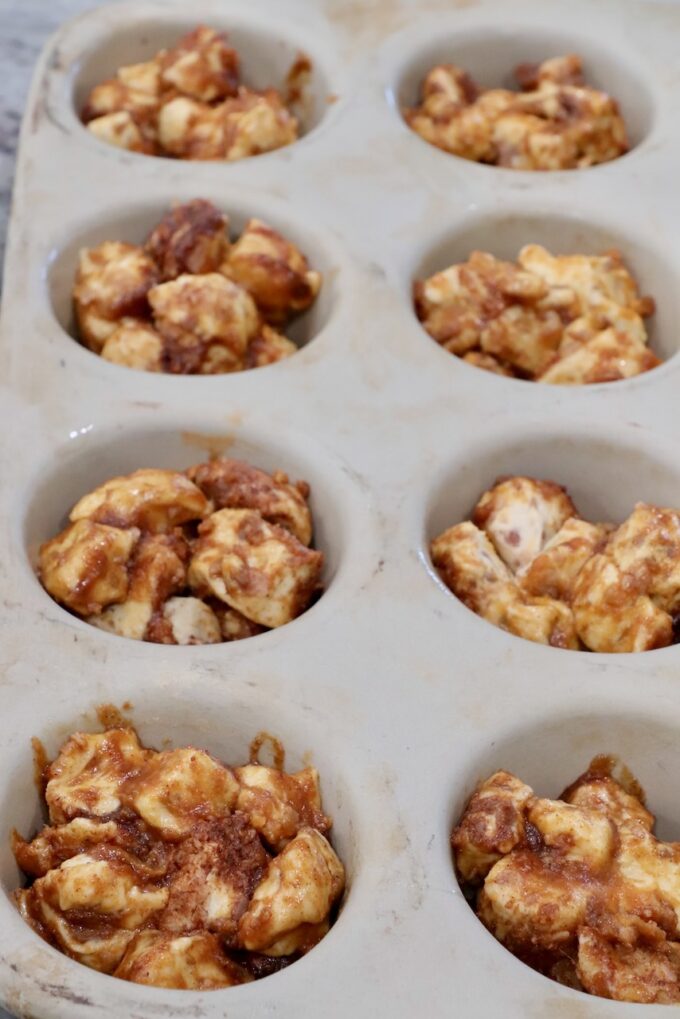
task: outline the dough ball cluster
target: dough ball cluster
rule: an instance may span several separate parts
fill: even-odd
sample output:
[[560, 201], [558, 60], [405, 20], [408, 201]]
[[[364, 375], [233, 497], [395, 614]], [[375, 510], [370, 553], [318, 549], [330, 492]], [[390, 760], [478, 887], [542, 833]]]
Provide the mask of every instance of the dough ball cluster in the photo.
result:
[[94, 969], [131, 981], [165, 988], [207, 990], [242, 984], [276, 971], [309, 951], [327, 933], [345, 884], [344, 868], [327, 838], [332, 822], [322, 811], [318, 772], [311, 766], [292, 774], [284, 771], [281, 745], [276, 768], [260, 765], [254, 752], [249, 763], [233, 768], [200, 749], [188, 746], [159, 752], [142, 746], [133, 729], [120, 727], [97, 733], [74, 732], [42, 774], [48, 822], [30, 842], [13, 832], [13, 849], [18, 865], [28, 878], [28, 885], [13, 894], [20, 913], [41, 936], [70, 957]]
[[280, 331], [313, 303], [321, 287], [321, 275], [309, 267], [307, 260], [295, 245], [258, 218], [249, 220], [237, 241], [230, 241], [227, 217], [208, 201], [197, 199], [171, 208], [141, 246], [111, 240], [81, 251], [72, 293], [79, 336], [87, 347], [109, 362], [140, 370], [181, 374], [222, 374], [271, 364], [296, 353], [297, 346]]
[[503, 479], [481, 496], [470, 519], [449, 528], [431, 542], [432, 561], [447, 586], [473, 611], [495, 625], [525, 639], [562, 648], [603, 652], [638, 652], [664, 647], [676, 642], [676, 623], [680, 614], [680, 512], [639, 502], [623, 524], [592, 523], [581, 518], [564, 488], [552, 482], [519, 476]]
[[227, 35], [205, 26], [199, 26], [179, 40], [173, 48], [161, 50], [149, 61], [119, 68], [115, 77], [102, 82], [92, 89], [81, 112], [81, 119], [94, 136], [114, 146], [143, 154], [194, 160], [232, 161], [274, 150], [292, 143], [298, 138], [299, 125], [287, 104], [286, 97], [274, 88], [255, 90], [240, 83], [240, 62], [238, 53], [229, 45]]
[[629, 147], [624, 123], [615, 100], [604, 92], [586, 84], [582, 72], [582, 61], [577, 54], [549, 58], [538, 65], [520, 65], [514, 73], [521, 91], [500, 88], [481, 89], [462, 68], [452, 65], [439, 65], [430, 70], [422, 84], [420, 105], [403, 112], [410, 127], [426, 141], [450, 153], [469, 160], [518, 170], [539, 171], [578, 169], [613, 160], [627, 152]]
[[503, 261], [486, 252], [473, 251], [467, 261], [453, 265], [414, 285], [415, 310], [426, 331], [445, 349], [472, 365], [499, 375], [550, 384], [574, 385], [615, 381], [637, 375], [661, 363], [649, 348], [644, 318], [654, 313], [654, 300], [642, 296], [616, 249], [597, 256], [552, 254], [539, 244], [529, 244], [521, 248], [516, 262]]
[[615, 759], [602, 755], [594, 759], [587, 770], [555, 800], [538, 797], [532, 788], [507, 771], [498, 771], [481, 783], [467, 805], [451, 837], [455, 865], [461, 885], [481, 921], [500, 942], [524, 962], [564, 985], [609, 999], [640, 1003], [680, 1003], [680, 844], [660, 841], [653, 834], [655, 819], [645, 805], [644, 793], [629, 771]]
[[58, 602], [96, 627], [133, 639], [169, 644], [207, 644], [249, 637], [283, 625], [300, 615], [320, 592], [324, 554], [312, 548], [312, 519], [308, 501], [310, 490], [306, 482], [291, 483], [284, 472], [270, 474], [239, 460], [218, 458], [181, 472], [149, 468], [111, 479], [79, 500], [69, 514], [69, 526], [39, 548], [39, 575], [44, 588]]

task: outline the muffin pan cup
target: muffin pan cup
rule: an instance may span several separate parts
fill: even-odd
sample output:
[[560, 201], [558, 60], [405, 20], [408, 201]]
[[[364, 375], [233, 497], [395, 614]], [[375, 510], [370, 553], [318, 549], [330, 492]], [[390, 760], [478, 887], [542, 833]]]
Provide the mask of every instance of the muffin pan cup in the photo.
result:
[[[677, 784], [680, 723], [680, 649], [614, 656], [569, 652], [521, 641], [476, 617], [442, 585], [429, 561], [428, 542], [442, 528], [467, 516], [480, 492], [502, 473], [529, 472], [567, 484], [583, 515], [621, 521], [639, 499], [680, 507], [677, 419], [680, 202], [673, 174], [679, 159], [677, 66], [680, 8], [670, 4], [445, 4], [435, 0], [366, 5], [337, 2], [199, 0], [189, 14], [179, 2], [104, 6], [62, 28], [47, 47], [36, 72], [22, 133], [6, 264], [0, 351], [2, 406], [0, 513], [2, 739], [0, 746], [0, 1003], [24, 1019], [292, 1016], [415, 1016], [604, 1017], [647, 1015], [650, 1008], [598, 1000], [553, 983], [521, 964], [486, 932], [463, 900], [451, 864], [448, 835], [476, 781], [504, 765], [546, 794], [557, 795], [598, 752], [619, 753], [643, 783], [663, 837], [680, 836]], [[212, 992], [178, 992], [129, 984], [91, 971], [53, 950], [23, 923], [8, 897], [20, 880], [8, 843], [12, 827], [27, 835], [41, 822], [29, 741], [37, 735], [51, 754], [75, 727], [97, 727], [96, 707], [123, 704], [143, 739], [157, 745], [195, 743], [230, 760], [244, 755], [250, 738], [263, 728], [284, 739], [291, 768], [308, 759], [320, 769], [325, 807], [335, 820], [335, 844], [348, 869], [348, 890], [337, 922], [326, 938], [299, 963], [256, 984]], [[75, 498], [107, 477], [143, 466], [185, 466], [222, 451], [310, 481], [318, 545], [327, 553], [326, 593], [295, 623], [232, 645], [178, 648], [131, 642], [97, 630], [67, 613], [44, 593], [33, 571], [38, 544], [58, 530]], [[318, 308], [298, 326], [299, 353], [278, 365], [228, 376], [178, 378], [131, 371], [97, 359], [69, 335], [69, 293], [76, 249], [97, 239], [140, 240], [157, 210], [192, 197], [208, 197], [231, 216], [235, 230], [251, 214], [289, 231], [326, 277]], [[658, 304], [651, 343], [666, 359], [658, 369], [624, 382], [574, 388], [531, 385], [477, 371], [438, 348], [418, 324], [411, 306], [412, 279], [483, 243], [503, 256], [537, 238], [554, 250], [595, 250], [611, 238]], [[251, 82], [263, 63], [275, 85], [298, 48], [315, 66], [309, 115], [301, 141], [276, 152], [233, 164], [189, 163], [125, 153], [91, 138], [77, 120], [73, 99], [124, 59], [139, 60], [199, 21], [226, 28], [247, 51]], [[621, 160], [584, 171], [530, 174], [479, 166], [437, 151], [408, 130], [397, 108], [433, 60], [467, 53], [484, 84], [491, 84], [525, 53], [528, 60], [582, 47], [588, 75], [631, 107], [637, 145]]]

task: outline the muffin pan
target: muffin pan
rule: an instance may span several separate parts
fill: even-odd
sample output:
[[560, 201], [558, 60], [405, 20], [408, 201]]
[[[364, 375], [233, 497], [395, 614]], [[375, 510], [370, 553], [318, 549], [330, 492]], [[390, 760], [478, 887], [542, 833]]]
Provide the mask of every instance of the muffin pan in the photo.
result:
[[[502, 765], [552, 797], [598, 753], [618, 753], [647, 789], [662, 838], [680, 837], [677, 797], [680, 659], [677, 646], [638, 655], [573, 655], [520, 640], [475, 617], [441, 584], [428, 559], [428, 541], [449, 523], [467, 516], [477, 495], [500, 474], [528, 473], [565, 483], [585, 516], [621, 521], [636, 499], [680, 506], [680, 477], [675, 430], [680, 207], [672, 174], [679, 155], [677, 68], [680, 7], [652, 2], [550, 5], [540, 2], [453, 4], [432, 0], [361, 5], [341, 2], [200, 0], [190, 12], [179, 3], [122, 3], [97, 9], [60, 30], [40, 61], [24, 122], [7, 256], [1, 335], [3, 407], [0, 549], [4, 584], [2, 627], [3, 740], [0, 746], [0, 1001], [15, 1015], [32, 1019], [86, 1019], [270, 1014], [393, 1015], [469, 1016], [610, 1017], [650, 1013], [560, 987], [524, 966], [492, 938], [468, 908], [455, 879], [447, 837], [475, 783]], [[39, 822], [30, 740], [37, 735], [51, 754], [75, 727], [98, 728], [97, 705], [125, 705], [143, 740], [157, 746], [196, 743], [225, 758], [242, 756], [253, 734], [266, 728], [285, 742], [291, 768], [309, 760], [319, 768], [337, 851], [347, 866], [348, 888], [336, 925], [314, 951], [293, 966], [256, 984], [214, 992], [174, 992], [113, 981], [56, 953], [24, 924], [7, 897], [19, 881], [8, 838], [13, 826], [28, 834]], [[107, 477], [148, 465], [184, 467], [218, 451], [310, 481], [318, 542], [327, 554], [326, 594], [304, 616], [280, 630], [229, 645], [159, 648], [96, 631], [54, 604], [34, 576], [35, 548], [58, 527], [74, 498]], [[285, 230], [325, 274], [324, 290], [294, 358], [258, 371], [217, 378], [156, 376], [106, 364], [68, 335], [68, 297], [77, 247], [107, 236], [114, 225], [135, 241], [172, 199], [208, 198], [239, 222], [254, 214]], [[657, 305], [652, 346], [667, 361], [628, 381], [577, 388], [529, 386], [476, 370], [437, 348], [418, 323], [411, 305], [412, 280], [481, 244], [502, 256], [533, 240], [555, 251], [597, 250], [610, 236]], [[125, 60], [139, 60], [198, 22], [230, 30], [255, 85], [260, 60], [269, 80], [282, 78], [300, 49], [315, 65], [305, 135], [286, 149], [233, 164], [191, 165], [118, 151], [88, 136], [75, 114], [86, 88]], [[428, 66], [449, 53], [488, 85], [517, 63], [571, 50], [582, 53], [588, 78], [619, 97], [635, 145], [625, 157], [593, 169], [540, 174], [477, 166], [434, 149], [410, 132], [399, 112]]]

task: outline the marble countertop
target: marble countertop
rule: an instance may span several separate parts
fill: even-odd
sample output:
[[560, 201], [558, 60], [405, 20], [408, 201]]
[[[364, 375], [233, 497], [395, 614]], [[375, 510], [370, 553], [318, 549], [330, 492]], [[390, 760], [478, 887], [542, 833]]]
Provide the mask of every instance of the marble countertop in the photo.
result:
[[0, 65], [3, 71], [3, 80], [0, 92], [0, 272], [4, 260], [5, 238], [9, 212], [19, 129], [34, 66], [44, 42], [61, 23], [101, 4], [93, 0], [0, 0]]

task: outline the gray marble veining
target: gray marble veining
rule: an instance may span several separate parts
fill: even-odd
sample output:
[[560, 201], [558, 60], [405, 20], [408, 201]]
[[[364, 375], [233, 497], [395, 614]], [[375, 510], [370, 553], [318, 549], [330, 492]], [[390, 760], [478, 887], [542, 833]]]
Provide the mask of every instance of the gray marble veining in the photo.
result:
[[16, 151], [21, 120], [34, 67], [44, 42], [61, 23], [99, 5], [91, 0], [0, 0], [0, 64], [3, 74], [2, 88], [0, 92], [0, 271], [4, 260], [5, 238], [10, 206]]

